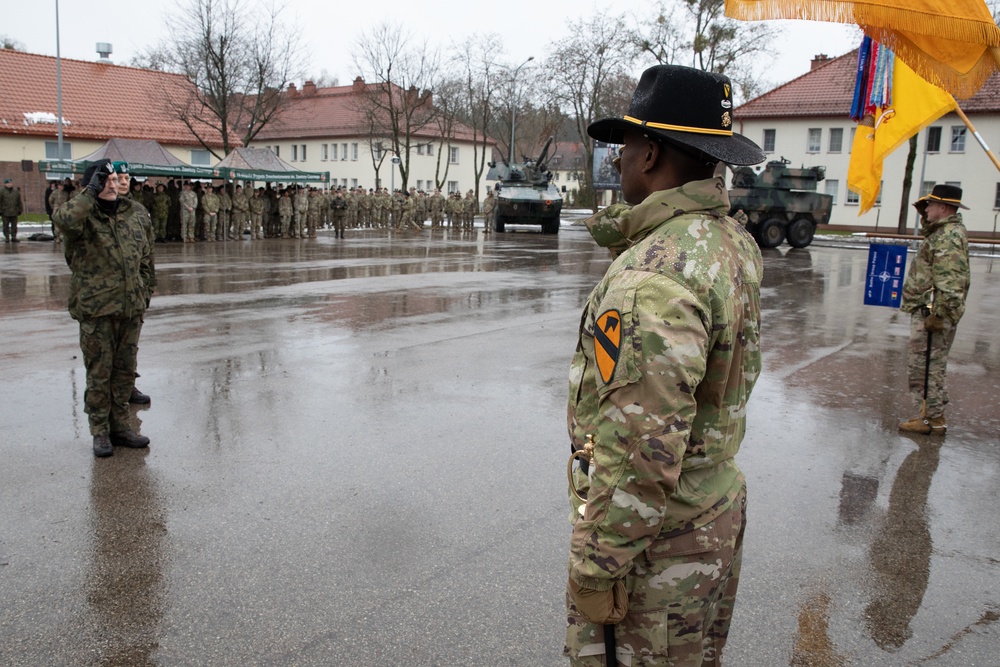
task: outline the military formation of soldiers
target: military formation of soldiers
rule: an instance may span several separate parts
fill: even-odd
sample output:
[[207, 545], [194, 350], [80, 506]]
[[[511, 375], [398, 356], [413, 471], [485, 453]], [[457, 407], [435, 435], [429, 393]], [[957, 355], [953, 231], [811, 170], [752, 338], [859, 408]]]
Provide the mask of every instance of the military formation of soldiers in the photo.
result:
[[[336, 238], [343, 238], [347, 229], [423, 229], [428, 220], [432, 228], [448, 227], [459, 230], [473, 230], [475, 216], [482, 212], [487, 233], [492, 231], [496, 198], [490, 190], [481, 208], [472, 189], [463, 196], [455, 191], [446, 197], [439, 190], [429, 193], [412, 187], [407, 191], [399, 190], [335, 187], [325, 191], [314, 187], [297, 186], [252, 188], [251, 183], [219, 185], [189, 181], [170, 180], [165, 183], [132, 182], [132, 197], [150, 212], [156, 242], [179, 240], [187, 242], [274, 238], [315, 238], [318, 229], [332, 229]], [[54, 188], [49, 196], [50, 205], [60, 206], [70, 197], [66, 189], [73, 185], [63, 184]]]

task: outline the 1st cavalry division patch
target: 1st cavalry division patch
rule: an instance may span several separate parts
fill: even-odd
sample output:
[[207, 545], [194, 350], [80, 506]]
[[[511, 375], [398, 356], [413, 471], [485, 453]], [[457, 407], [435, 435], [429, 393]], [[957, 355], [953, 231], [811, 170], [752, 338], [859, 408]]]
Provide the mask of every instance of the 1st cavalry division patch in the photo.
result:
[[619, 355], [619, 349], [621, 338], [621, 317], [618, 310], [609, 310], [599, 316], [596, 322], [595, 331], [595, 354], [599, 372], [604, 383], [608, 383], [612, 378]]

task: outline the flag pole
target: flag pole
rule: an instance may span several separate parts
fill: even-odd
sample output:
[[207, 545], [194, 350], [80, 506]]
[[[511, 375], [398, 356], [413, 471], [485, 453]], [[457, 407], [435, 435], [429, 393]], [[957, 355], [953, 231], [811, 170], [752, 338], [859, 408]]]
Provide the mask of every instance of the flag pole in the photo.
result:
[[969, 119], [957, 104], [955, 110], [955, 111], [984, 150], [999, 172], [1000, 170], [1000, 162], [996, 156], [990, 149], [984, 140], [974, 127]]

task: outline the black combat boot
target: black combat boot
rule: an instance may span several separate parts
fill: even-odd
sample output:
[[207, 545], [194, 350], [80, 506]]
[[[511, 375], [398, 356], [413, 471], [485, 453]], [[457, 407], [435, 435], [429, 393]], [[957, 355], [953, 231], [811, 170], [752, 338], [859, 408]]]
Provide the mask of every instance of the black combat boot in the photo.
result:
[[95, 435], [93, 438], [93, 451], [95, 457], [107, 457], [113, 455], [113, 449], [111, 441], [108, 435]]
[[135, 387], [133, 387], [131, 394], [128, 400], [129, 403], [134, 404], [138, 404], [143, 405], [148, 404], [152, 401], [149, 396], [143, 393]]
[[130, 430], [114, 432], [110, 433], [110, 441], [115, 446], [131, 448], [146, 448], [150, 443], [150, 438], [137, 434]]

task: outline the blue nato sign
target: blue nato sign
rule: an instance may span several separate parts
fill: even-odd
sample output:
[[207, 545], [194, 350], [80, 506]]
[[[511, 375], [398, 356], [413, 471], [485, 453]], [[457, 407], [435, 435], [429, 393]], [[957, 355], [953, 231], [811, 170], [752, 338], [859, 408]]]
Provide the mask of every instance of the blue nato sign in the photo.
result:
[[899, 308], [901, 301], [907, 249], [904, 245], [870, 244], [864, 300], [864, 305], [876, 305]]

